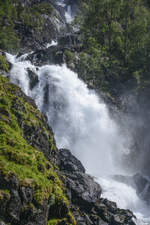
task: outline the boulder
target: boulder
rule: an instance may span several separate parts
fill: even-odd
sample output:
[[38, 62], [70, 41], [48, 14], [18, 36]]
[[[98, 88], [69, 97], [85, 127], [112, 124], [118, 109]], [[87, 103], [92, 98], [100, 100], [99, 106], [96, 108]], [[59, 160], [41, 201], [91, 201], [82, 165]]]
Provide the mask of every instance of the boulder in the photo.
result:
[[76, 173], [72, 174], [67, 174], [66, 177], [66, 184], [67, 188], [70, 192], [72, 203], [79, 205], [80, 207], [85, 209], [88, 210], [92, 208], [93, 204], [94, 204], [99, 201], [102, 191], [102, 190], [99, 184], [95, 182], [93, 178], [89, 175], [82, 173]]
[[62, 171], [66, 171], [70, 173], [78, 172], [85, 173], [85, 169], [81, 162], [74, 156], [72, 154], [69, 150], [65, 149], [60, 149], [59, 152], [60, 165], [59, 166]]
[[37, 74], [28, 68], [27, 71], [28, 71], [28, 75], [30, 80], [29, 83], [31, 91], [36, 85], [39, 81]]
[[113, 224], [114, 225], [135, 225], [135, 221], [134, 223], [133, 218], [136, 218], [130, 210], [126, 210], [117, 208], [117, 206], [115, 202], [110, 201], [106, 199], [101, 198], [100, 204], [97, 204], [95, 208], [95, 210], [100, 217], [106, 222], [111, 225]]
[[21, 220], [20, 219], [20, 212], [21, 214], [22, 205], [20, 197], [18, 193], [18, 191], [12, 190], [11, 192], [11, 196], [10, 201], [8, 205], [7, 210], [8, 215], [10, 218], [10, 220], [17, 221]]

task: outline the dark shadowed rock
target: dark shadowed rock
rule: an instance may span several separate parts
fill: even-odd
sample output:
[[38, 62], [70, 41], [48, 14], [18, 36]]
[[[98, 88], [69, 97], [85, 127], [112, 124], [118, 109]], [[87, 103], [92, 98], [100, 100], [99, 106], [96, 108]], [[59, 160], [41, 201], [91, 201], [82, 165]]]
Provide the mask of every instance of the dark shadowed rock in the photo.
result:
[[36, 51], [29, 55], [28, 54], [27, 60], [30, 60], [34, 65], [38, 66], [52, 64], [60, 64], [64, 63], [64, 59], [63, 56], [65, 49], [64, 47], [52, 46], [50, 47], [45, 49], [39, 50]]
[[115, 202], [112, 202], [106, 199], [103, 199], [102, 197], [100, 204], [97, 204], [96, 208], [95, 206], [95, 209], [97, 213], [104, 221], [108, 222], [108, 224], [121, 225], [121, 224], [126, 225], [135, 225], [133, 218], [135, 218], [133, 214], [130, 210], [126, 210], [117, 208], [117, 206]]
[[0, 188], [5, 189], [10, 189], [10, 188], [14, 190], [17, 190], [19, 186], [19, 183], [17, 178], [13, 175], [11, 175], [7, 178], [4, 177], [3, 174], [0, 173]]
[[21, 207], [22, 209], [21, 201], [20, 197], [17, 191], [13, 190], [12, 192], [11, 190], [11, 196], [10, 201], [8, 205], [7, 210], [8, 216], [9, 216], [11, 220], [15, 221], [19, 221], [20, 219]]
[[73, 203], [79, 205], [79, 206], [84, 208], [84, 207], [88, 209], [92, 208], [92, 205], [98, 201], [99, 201], [101, 194], [102, 191], [100, 185], [94, 181], [94, 179], [89, 175], [82, 173], [76, 173], [72, 174], [67, 174], [66, 179], [66, 183], [67, 187], [70, 191], [71, 197]]
[[61, 170], [64, 171], [71, 172], [69, 173], [76, 172], [80, 172], [85, 173], [85, 169], [82, 164], [76, 157], [72, 155], [70, 151], [66, 149], [60, 149], [59, 152], [60, 165], [59, 165]]
[[27, 203], [32, 202], [33, 198], [33, 192], [32, 188], [28, 187], [20, 187], [20, 193], [21, 199], [24, 204], [29, 204]]
[[[67, 190], [67, 195], [70, 200], [72, 204], [72, 211], [76, 220], [78, 225], [136, 225], [133, 221], [134, 216], [132, 212], [128, 210], [123, 210], [118, 208], [116, 203], [102, 198], [101, 197], [102, 190], [99, 184], [94, 181], [93, 177], [87, 174], [85, 174], [85, 170], [80, 161], [74, 156], [72, 154], [69, 150], [65, 149], [59, 149], [59, 166], [61, 170], [60, 175], [61, 175]], [[117, 176], [116, 178], [120, 179], [124, 179], [123, 177]]]
[[60, 149], [59, 160], [60, 158], [60, 164], [59, 166], [60, 168], [66, 176], [65, 181], [68, 192], [68, 194], [70, 197], [73, 203], [78, 205], [81, 207], [91, 208], [93, 204], [97, 202], [100, 198], [102, 190], [101, 189], [100, 185], [94, 181], [94, 179], [90, 176], [91, 175], [85, 174], [85, 169], [81, 163], [76, 157], [72, 155], [70, 151], [66, 149]]
[[28, 75], [30, 80], [29, 81], [30, 89], [32, 90], [36, 85], [39, 81], [37, 74], [32, 71], [28, 68], [27, 71], [28, 71]]

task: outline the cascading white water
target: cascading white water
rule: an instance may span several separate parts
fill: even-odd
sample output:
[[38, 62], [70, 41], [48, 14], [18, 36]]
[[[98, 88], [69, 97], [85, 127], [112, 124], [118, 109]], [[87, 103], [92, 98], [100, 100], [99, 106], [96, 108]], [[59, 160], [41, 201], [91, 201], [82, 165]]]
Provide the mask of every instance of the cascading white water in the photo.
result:
[[67, 23], [71, 23], [73, 20], [74, 19], [72, 15], [71, 6], [69, 5], [68, 4], [67, 9], [65, 13], [65, 15]]
[[[13, 63], [13, 67], [11, 71], [11, 81], [19, 85], [25, 93], [35, 99], [36, 103], [41, 111], [47, 115], [50, 124], [54, 131], [58, 147], [71, 149], [76, 156], [81, 160], [89, 173], [97, 177], [97, 181], [103, 186], [103, 196], [118, 203], [119, 208], [128, 208], [134, 211], [140, 219], [138, 223], [139, 225], [150, 224], [146, 222], [148, 216], [145, 203], [138, 197], [134, 188], [122, 183], [109, 178], [108, 175], [119, 174], [122, 172], [119, 162], [119, 159], [123, 153], [127, 151], [124, 145], [124, 139], [120, 134], [116, 125], [109, 115], [106, 105], [97, 96], [94, 92], [89, 90], [85, 84], [80, 80], [78, 78], [77, 74], [71, 71], [64, 65], [62, 66], [50, 65], [39, 67], [38, 70], [29, 62], [25, 61], [25, 56], [17, 59], [7, 54], [8, 59]], [[28, 68], [38, 75], [39, 82], [31, 91], [29, 87], [29, 79], [27, 69]]]
[[71, 5], [68, 4], [67, 6], [64, 0], [57, 0], [56, 3], [57, 5], [63, 7], [65, 10], [65, 15], [66, 21], [69, 25], [74, 19], [74, 15], [73, 17], [72, 12]]
[[[113, 162], [111, 150], [119, 153], [119, 150], [123, 150], [121, 137], [118, 143], [118, 131], [113, 121], [109, 118], [106, 106], [103, 102], [100, 103], [98, 98], [94, 92], [90, 91], [82, 81], [78, 79], [77, 75], [71, 71], [64, 65], [62, 67], [58, 66], [44, 66], [40, 68], [38, 73], [39, 79], [39, 83], [32, 93], [32, 95], [36, 101], [41, 111], [42, 111], [47, 115], [49, 122], [53, 127], [58, 146], [71, 149], [76, 156], [79, 157], [89, 172], [95, 175], [106, 174], [111, 174], [115, 169]], [[45, 95], [48, 96], [45, 100]]]

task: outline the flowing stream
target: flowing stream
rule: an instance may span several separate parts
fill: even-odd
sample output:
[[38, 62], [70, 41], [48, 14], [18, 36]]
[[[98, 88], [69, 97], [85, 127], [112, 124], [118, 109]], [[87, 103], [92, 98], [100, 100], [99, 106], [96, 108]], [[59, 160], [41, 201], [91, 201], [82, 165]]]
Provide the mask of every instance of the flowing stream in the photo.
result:
[[[55, 136], [58, 148], [67, 148], [71, 150], [75, 156], [79, 158], [85, 167], [88, 173], [96, 177], [97, 182], [99, 182], [103, 189], [103, 196], [117, 203], [120, 208], [130, 209], [134, 212], [138, 219], [137, 222], [138, 225], [150, 225], [150, 214], [147, 204], [139, 198], [134, 188], [124, 183], [119, 182], [112, 179], [112, 175], [125, 173], [125, 171], [120, 164], [122, 155], [128, 151], [125, 145], [127, 139], [121, 135], [120, 131], [115, 122], [111, 118], [108, 112], [106, 104], [97, 96], [95, 92], [88, 89], [86, 85], [78, 77], [75, 73], [71, 71], [64, 65], [60, 66], [52, 65], [48, 65], [37, 68], [28, 61], [26, 61], [26, 55], [17, 58], [7, 53], [7, 58], [13, 65], [11, 72], [10, 81], [20, 86], [23, 91], [34, 99], [39, 109], [47, 115], [50, 126], [52, 126]], [[29, 69], [37, 76], [39, 81], [31, 91], [28, 70]]]

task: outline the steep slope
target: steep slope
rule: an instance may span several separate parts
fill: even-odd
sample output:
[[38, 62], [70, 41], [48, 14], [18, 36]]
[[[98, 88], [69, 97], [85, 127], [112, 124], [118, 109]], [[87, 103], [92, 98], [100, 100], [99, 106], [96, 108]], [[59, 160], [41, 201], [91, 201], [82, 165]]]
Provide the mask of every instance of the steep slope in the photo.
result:
[[1, 76], [0, 77], [0, 206], [0, 219], [9, 224], [42, 224], [40, 225], [49, 224], [55, 224], [59, 221], [60, 222], [64, 221], [65, 224], [75, 224], [72, 216], [69, 210], [69, 202], [65, 196], [64, 191], [64, 186], [55, 171], [55, 169], [58, 151], [56, 147], [52, 131], [47, 124], [46, 118], [38, 111], [33, 101], [22, 93], [22, 91], [16, 86], [8, 83], [7, 79]]
[[0, 48], [3, 49], [8, 50], [12, 52], [21, 51], [31, 51], [34, 49], [41, 48], [52, 41], [50, 40], [56, 39], [57, 35], [59, 34], [60, 30], [66, 29], [65, 20], [60, 11], [56, 10], [53, 4], [51, 4], [51, 1], [41, 1], [43, 0], [33, 1], [35, 0], [30, 1], [6, 0], [5, 2], [1, 0], [0, 3], [0, 27], [1, 31], [0, 36]]

